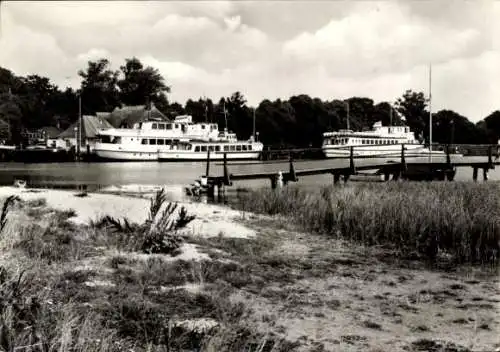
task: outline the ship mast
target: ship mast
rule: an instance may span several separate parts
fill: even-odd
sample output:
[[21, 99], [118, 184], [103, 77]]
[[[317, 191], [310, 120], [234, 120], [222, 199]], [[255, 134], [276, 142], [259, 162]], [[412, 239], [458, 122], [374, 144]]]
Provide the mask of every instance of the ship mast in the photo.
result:
[[223, 109], [225, 121], [225, 130], [228, 131], [227, 116], [227, 112], [225, 104], [225, 100], [224, 99], [223, 105]]
[[429, 64], [429, 162], [432, 162], [432, 90], [432, 86], [431, 82], [432, 78], [432, 66], [433, 65]]
[[253, 111], [253, 139], [255, 142], [256, 126], [255, 124], [256, 120], [256, 108], [254, 108]]
[[350, 130], [349, 115], [349, 103], [347, 100], [346, 104], [346, 108], [347, 124], [347, 130]]

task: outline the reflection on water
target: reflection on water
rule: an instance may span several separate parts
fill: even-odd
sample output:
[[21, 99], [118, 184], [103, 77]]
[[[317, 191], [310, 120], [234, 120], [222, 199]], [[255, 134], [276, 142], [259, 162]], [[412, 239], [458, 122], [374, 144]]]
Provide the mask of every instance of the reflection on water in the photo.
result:
[[[31, 185], [74, 188], [78, 185], [85, 185], [90, 190], [96, 190], [104, 187], [135, 184], [142, 185], [165, 185], [174, 186], [181, 189], [206, 173], [206, 162], [179, 162], [173, 163], [135, 162], [115, 163], [80, 163], [40, 164], [0, 163], [0, 185], [12, 185], [15, 179], [24, 179]], [[288, 171], [289, 165], [287, 161], [276, 163], [251, 162], [247, 163], [236, 163], [229, 166], [229, 173], [237, 174]], [[318, 168], [349, 166], [349, 160], [342, 160], [328, 159], [330, 160], [294, 161], [295, 170]], [[300, 177], [298, 184], [307, 186], [332, 184], [332, 176], [328, 174]], [[230, 189], [244, 188], [269, 187], [269, 180], [263, 179], [262, 180], [236, 181]], [[455, 180], [472, 180], [472, 167], [459, 167]], [[221, 162], [213, 162], [210, 166], [210, 175], [223, 175], [223, 168]], [[490, 180], [500, 180], [500, 174], [498, 168], [489, 172]], [[356, 160], [357, 165], [373, 164], [382, 160], [370, 159], [368, 160]], [[487, 157], [475, 157], [483, 161], [487, 161]], [[479, 182], [483, 174], [479, 173]]]

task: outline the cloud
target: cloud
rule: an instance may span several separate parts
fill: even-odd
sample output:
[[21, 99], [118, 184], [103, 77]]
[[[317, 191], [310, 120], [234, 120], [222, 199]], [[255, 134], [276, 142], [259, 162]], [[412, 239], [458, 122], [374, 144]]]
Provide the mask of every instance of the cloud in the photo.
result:
[[85, 67], [87, 61], [105, 56], [117, 70], [126, 58], [139, 57], [145, 64], [158, 68], [172, 87], [170, 99], [181, 101], [206, 95], [216, 100], [239, 89], [252, 105], [265, 98], [274, 99], [302, 93], [327, 99], [367, 96], [377, 101], [384, 100], [393, 101], [407, 89], [427, 91], [427, 64], [432, 61], [434, 70], [433, 91], [435, 109], [449, 108], [476, 120], [499, 108], [497, 100], [500, 87], [492, 77], [500, 77], [497, 66], [500, 49], [500, 2], [418, 2], [277, 1], [255, 2], [223, 1], [83, 2], [1, 2], [2, 36], [0, 40], [0, 64], [20, 74], [36, 73], [48, 76], [58, 85], [79, 85], [77, 71]]

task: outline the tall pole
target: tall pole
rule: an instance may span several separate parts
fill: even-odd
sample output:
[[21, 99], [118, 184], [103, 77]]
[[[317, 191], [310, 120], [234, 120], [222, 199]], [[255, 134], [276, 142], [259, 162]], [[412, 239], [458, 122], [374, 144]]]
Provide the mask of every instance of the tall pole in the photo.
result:
[[255, 142], [256, 126], [256, 108], [254, 108], [253, 111], [253, 138]]
[[432, 66], [433, 65], [429, 64], [429, 162], [432, 162], [432, 86], [431, 82], [432, 78]]
[[79, 159], [80, 157], [80, 152], [82, 137], [82, 115], [81, 96], [81, 91], [79, 94], [79, 135], [77, 147], [77, 153]]
[[225, 130], [229, 131], [228, 130], [227, 117], [227, 112], [225, 104], [225, 100], [224, 99], [223, 108], [224, 112], [225, 124]]
[[349, 117], [349, 102], [346, 102], [346, 108], [347, 124], [347, 130], [351, 129], [350, 128]]
[[393, 110], [392, 105], [390, 105], [390, 106], [390, 125], [388, 126], [392, 127]]

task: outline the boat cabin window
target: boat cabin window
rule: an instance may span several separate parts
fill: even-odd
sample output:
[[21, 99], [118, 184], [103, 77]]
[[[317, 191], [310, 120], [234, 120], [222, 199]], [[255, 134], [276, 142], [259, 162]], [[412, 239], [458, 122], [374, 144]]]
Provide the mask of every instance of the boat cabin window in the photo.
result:
[[152, 125], [152, 129], [158, 129], [158, 124], [157, 123], [153, 123]]
[[235, 151], [235, 146], [233, 145], [230, 146], [230, 151]]
[[216, 146], [215, 147], [215, 151], [220, 152], [221, 151], [221, 147], [218, 145]]
[[200, 146], [195, 146], [195, 152], [200, 152]]
[[205, 129], [205, 125], [203, 123], [201, 126], [202, 129]]
[[237, 145], [236, 147], [236, 151], [241, 151], [242, 150], [242, 146], [241, 145]]
[[102, 143], [111, 143], [111, 139], [110, 136], [104, 135], [99, 137], [101, 138], [100, 139]]
[[166, 125], [166, 129], [169, 130], [173, 129], [172, 128], [172, 123], [171, 125], [170, 123]]
[[229, 146], [225, 145], [223, 148], [224, 151], [229, 151]]
[[146, 139], [142, 139], [141, 144], [143, 145], [147, 145], [148, 144], [148, 140]]
[[157, 139], [157, 145], [164, 145], [165, 144], [165, 140], [163, 139]]
[[121, 142], [121, 137], [114, 137], [112, 141], [113, 144], [120, 144]]
[[175, 124], [175, 129], [179, 129], [180, 125], [179, 124]]
[[156, 139], [149, 139], [149, 144], [152, 145], [156, 145]]
[[206, 152], [207, 150], [207, 146], [201, 146], [201, 150], [202, 152]]
[[248, 145], [248, 150], [251, 151], [252, 151], [252, 145]]
[[165, 124], [161, 123], [162, 124], [158, 124], [159, 128], [160, 129], [164, 130], [165, 128]]
[[214, 151], [214, 146], [211, 145], [207, 148], [210, 148], [207, 150], [211, 151]]
[[242, 148], [243, 151], [247, 151], [247, 145], [243, 145]]

